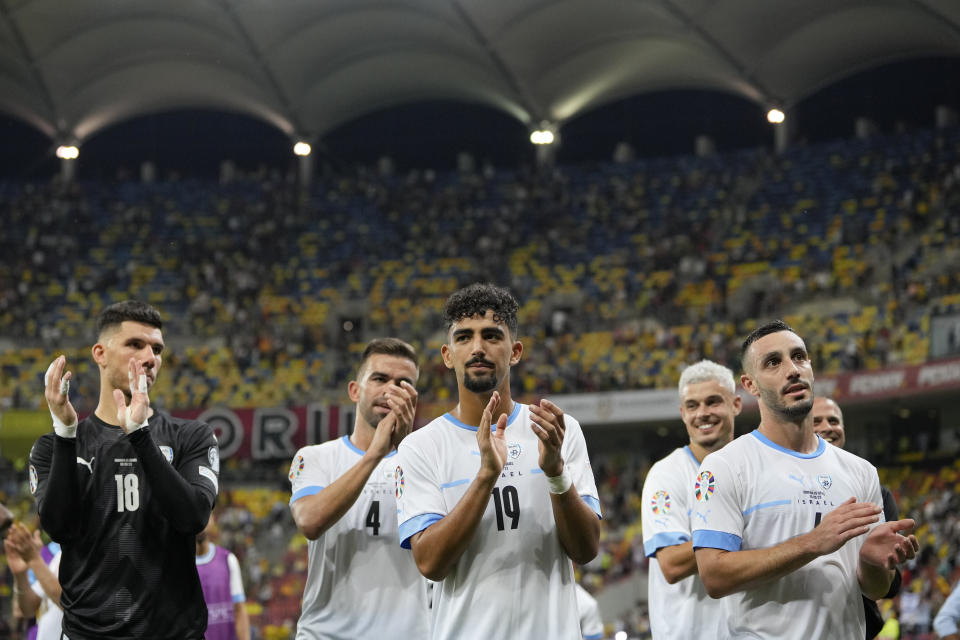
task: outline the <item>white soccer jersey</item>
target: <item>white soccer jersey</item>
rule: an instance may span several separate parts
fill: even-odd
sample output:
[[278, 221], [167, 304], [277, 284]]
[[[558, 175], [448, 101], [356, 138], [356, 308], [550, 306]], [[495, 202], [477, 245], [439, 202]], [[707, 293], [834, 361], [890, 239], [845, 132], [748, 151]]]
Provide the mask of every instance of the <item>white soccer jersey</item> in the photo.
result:
[[[877, 470], [868, 462], [818, 438], [817, 451], [803, 455], [777, 445], [756, 430], [704, 458], [693, 486], [693, 546], [735, 551], [767, 548], [812, 530], [822, 517], [849, 498], [882, 505]], [[865, 535], [853, 539], [833, 553], [818, 558], [786, 576], [722, 599], [725, 609], [723, 637], [809, 640], [813, 638], [863, 639], [865, 632], [865, 616], [856, 571]]]
[[[462, 640], [500, 638], [544, 638], [578, 640], [580, 633], [573, 565], [561, 546], [556, 529], [547, 482], [538, 465], [538, 439], [534, 433], [527, 406], [516, 403], [506, 426], [507, 462], [481, 520], [469, 544], [452, 570], [434, 591], [433, 638]], [[409, 435], [400, 445], [397, 487], [401, 545], [409, 548], [410, 537], [446, 516], [459, 501], [479, 471], [480, 455], [476, 440], [477, 427], [464, 424], [448, 413]], [[562, 451], [565, 467], [582, 498], [600, 515], [598, 495], [581, 427], [571, 416], [565, 416], [566, 431]]]
[[710, 598], [698, 574], [689, 576], [672, 585], [667, 582], [656, 558], [657, 551], [662, 548], [682, 544], [691, 540], [691, 528], [690, 519], [693, 499], [691, 489], [698, 474], [699, 464], [689, 446], [677, 449], [653, 465], [646, 477], [642, 492], [642, 524], [644, 551], [649, 559], [648, 584], [648, 604], [652, 636], [657, 640], [687, 640], [693, 638], [717, 638], [722, 614], [721, 601]]
[[[37, 626], [36, 640], [57, 640], [61, 639], [63, 613], [59, 605], [52, 600], [43, 589], [38, 579], [33, 578], [32, 569], [30, 573], [32, 579], [31, 586], [34, 593], [41, 598], [41, 603], [36, 616]], [[57, 545], [57, 551], [47, 566], [55, 576], [59, 576], [59, 569], [62, 553]]]
[[[397, 520], [394, 481], [395, 458], [392, 452], [373, 471], [357, 500], [341, 519], [315, 540], [309, 542], [308, 574], [303, 596], [302, 612], [297, 628], [296, 640], [332, 639], [353, 640], [363, 638], [426, 638], [429, 633], [425, 581], [417, 569], [411, 554], [397, 547]], [[294, 458], [289, 476], [292, 486], [291, 503], [319, 492], [336, 480], [359, 461], [363, 453], [345, 436], [337, 440], [301, 448]]]
[[580, 629], [583, 640], [602, 640], [604, 637], [604, 628], [598, 604], [595, 598], [579, 584], [576, 584], [576, 594], [577, 604], [580, 620]]

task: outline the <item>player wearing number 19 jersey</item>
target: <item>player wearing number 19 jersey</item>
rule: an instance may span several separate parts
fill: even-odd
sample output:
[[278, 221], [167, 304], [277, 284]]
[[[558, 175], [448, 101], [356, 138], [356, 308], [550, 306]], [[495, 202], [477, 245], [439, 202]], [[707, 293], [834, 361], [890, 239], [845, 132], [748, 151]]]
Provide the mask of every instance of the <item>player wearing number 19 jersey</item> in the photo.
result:
[[397, 469], [400, 545], [410, 548], [420, 570], [429, 580], [442, 581], [434, 590], [433, 639], [543, 638], [579, 640], [580, 630], [572, 560], [582, 564], [591, 561], [598, 551], [600, 510], [596, 488], [580, 424], [547, 400], [526, 406], [511, 400], [509, 369], [519, 361], [524, 346], [516, 339], [518, 303], [508, 291], [492, 285], [474, 284], [454, 293], [447, 301], [448, 340], [441, 349], [445, 365], [457, 374], [459, 402], [451, 411], [410, 435], [399, 447]]
[[426, 584], [409, 555], [397, 546], [397, 513], [394, 484], [395, 444], [411, 430], [417, 395], [413, 387], [418, 377], [415, 352], [409, 344], [390, 337], [373, 340], [363, 353], [356, 380], [349, 382], [348, 391], [358, 407], [353, 434], [330, 442], [305, 447], [296, 453], [288, 475], [292, 485], [291, 510], [299, 530], [308, 538], [308, 570], [296, 640], [342, 640], [388, 638], [426, 638], [429, 633], [426, 599]]
[[[573, 566], [558, 538], [546, 480], [538, 465], [537, 436], [532, 433], [529, 407], [516, 402], [506, 424], [507, 461], [475, 533], [451, 574], [434, 589], [434, 638], [581, 638]], [[477, 429], [446, 414], [410, 435], [402, 444], [398, 475], [398, 498], [401, 544], [409, 549], [411, 537], [447, 515], [463, 497], [480, 464], [476, 435]], [[565, 416], [566, 430], [563, 451], [565, 465], [582, 500], [600, 517], [597, 491], [580, 426], [571, 416]]]
[[195, 535], [204, 528], [218, 493], [219, 454], [213, 430], [205, 423], [176, 419], [149, 407], [148, 389], [158, 374], [163, 346], [158, 312], [143, 303], [131, 301], [109, 306], [98, 319], [98, 341], [91, 352], [100, 370], [101, 393], [96, 412], [80, 422], [69, 400], [70, 371], [65, 374], [66, 358], [57, 358], [47, 372], [45, 393], [56, 432], [39, 437], [30, 454], [30, 487], [37, 501], [42, 527], [63, 547], [59, 576], [62, 587], [63, 633], [70, 640], [201, 640], [206, 627], [207, 613], [194, 561]]

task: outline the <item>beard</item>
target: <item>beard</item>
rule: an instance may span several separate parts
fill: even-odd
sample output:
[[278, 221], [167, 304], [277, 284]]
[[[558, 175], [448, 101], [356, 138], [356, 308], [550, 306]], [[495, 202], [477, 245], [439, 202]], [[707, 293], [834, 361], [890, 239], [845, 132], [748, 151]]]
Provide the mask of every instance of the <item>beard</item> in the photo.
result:
[[376, 406], [372, 403], [360, 411], [360, 412], [364, 420], [372, 427], [376, 429], [381, 420], [389, 415], [389, 412], [382, 415], [375, 410]]
[[812, 396], [806, 399], [791, 405], [786, 404], [775, 390], [761, 390], [761, 397], [767, 405], [774, 411], [791, 420], [800, 420], [806, 417], [812, 409], [814, 400]]
[[476, 393], [483, 393], [490, 392], [496, 389], [499, 382], [494, 371], [491, 371], [488, 375], [474, 376], [468, 371], [464, 373], [464, 386], [470, 391]]

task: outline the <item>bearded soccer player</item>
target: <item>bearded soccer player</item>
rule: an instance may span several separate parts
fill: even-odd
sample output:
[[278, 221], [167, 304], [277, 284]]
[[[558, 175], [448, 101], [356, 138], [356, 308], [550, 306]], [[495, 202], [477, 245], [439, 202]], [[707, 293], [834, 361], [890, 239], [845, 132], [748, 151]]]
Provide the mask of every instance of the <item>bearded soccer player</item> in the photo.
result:
[[348, 383], [348, 392], [357, 407], [353, 433], [336, 440], [300, 449], [294, 458], [289, 475], [292, 486], [291, 509], [296, 526], [308, 540], [308, 572], [296, 640], [346, 640], [370, 638], [424, 638], [428, 636], [426, 585], [409, 555], [397, 546], [397, 515], [394, 480], [396, 445], [411, 432], [416, 408], [418, 369], [416, 353], [412, 346], [396, 338], [381, 338], [371, 341], [363, 352], [355, 380]]
[[599, 546], [599, 500], [580, 424], [547, 400], [525, 406], [511, 399], [510, 369], [520, 361], [524, 346], [517, 338], [518, 303], [507, 290], [491, 285], [475, 284], [455, 292], [446, 302], [447, 341], [440, 350], [445, 365], [456, 372], [459, 405], [406, 438], [400, 446], [397, 479], [400, 543], [411, 550], [421, 574], [440, 583], [435, 590], [432, 638], [543, 638], [577, 640], [581, 637], [572, 560], [583, 565], [595, 557]]
[[709, 597], [699, 576], [691, 540], [690, 512], [692, 508], [690, 490], [697, 476], [700, 464], [706, 455], [719, 450], [733, 440], [735, 418], [741, 411], [741, 399], [737, 396], [733, 371], [707, 359], [685, 368], [679, 379], [680, 411], [689, 439], [689, 444], [675, 450], [652, 466], [645, 479], [642, 494], [642, 525], [645, 554], [649, 557], [648, 592], [651, 632], [655, 640], [702, 638], [716, 638], [722, 618], [720, 602]]
[[70, 372], [62, 355], [52, 362], [45, 375], [45, 393], [55, 432], [39, 437], [30, 454], [30, 481], [44, 530], [63, 548], [59, 576], [62, 587], [63, 637], [70, 640], [132, 640], [146, 638], [158, 640], [201, 640], [206, 627], [207, 613], [194, 561], [194, 537], [205, 527], [218, 492], [219, 455], [214, 433], [208, 425], [196, 421], [177, 419], [151, 408], [148, 393], [160, 370], [164, 348], [161, 317], [155, 309], [140, 301], [126, 301], [104, 308], [97, 321], [97, 341], [91, 351], [100, 373], [100, 398], [94, 413], [80, 421], [69, 399]]
[[782, 640], [808, 640], [812, 638], [864, 638], [866, 629], [861, 593], [875, 599], [887, 593], [899, 564], [914, 557], [920, 547], [915, 536], [899, 534], [913, 527], [913, 520], [882, 522], [880, 486], [876, 469], [867, 461], [822, 441], [813, 431], [813, 372], [805, 343], [787, 324], [775, 320], [756, 329], [745, 340], [740, 354], [744, 370], [740, 384], [759, 401], [760, 425], [702, 461], [693, 491], [693, 544], [700, 576], [710, 596], [723, 599], [724, 613], [720, 638], [763, 638]]

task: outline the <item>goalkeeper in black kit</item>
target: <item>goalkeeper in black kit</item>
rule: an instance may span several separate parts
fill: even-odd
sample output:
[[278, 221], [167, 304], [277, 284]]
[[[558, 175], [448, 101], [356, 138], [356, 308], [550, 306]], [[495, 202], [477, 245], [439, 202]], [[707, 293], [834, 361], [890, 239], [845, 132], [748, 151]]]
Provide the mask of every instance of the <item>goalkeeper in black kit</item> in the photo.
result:
[[213, 430], [205, 423], [174, 418], [151, 408], [148, 393], [159, 372], [163, 354], [162, 323], [159, 313], [144, 302], [126, 301], [104, 308], [97, 321], [97, 341], [91, 353], [100, 370], [100, 397], [95, 413], [80, 421], [69, 399], [70, 373], [63, 355], [54, 360], [45, 375], [45, 394], [56, 432], [40, 436], [30, 454], [30, 486], [37, 502], [42, 527], [63, 550], [59, 576], [62, 585], [63, 633], [64, 640], [202, 640], [206, 628], [207, 612], [195, 564], [195, 536], [205, 527], [218, 493], [219, 453]]

